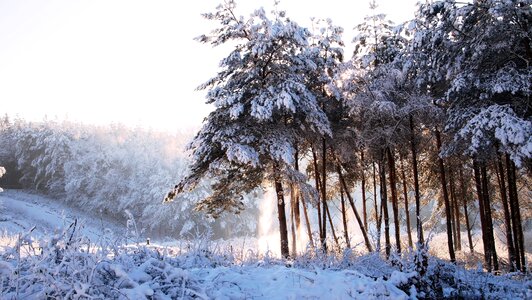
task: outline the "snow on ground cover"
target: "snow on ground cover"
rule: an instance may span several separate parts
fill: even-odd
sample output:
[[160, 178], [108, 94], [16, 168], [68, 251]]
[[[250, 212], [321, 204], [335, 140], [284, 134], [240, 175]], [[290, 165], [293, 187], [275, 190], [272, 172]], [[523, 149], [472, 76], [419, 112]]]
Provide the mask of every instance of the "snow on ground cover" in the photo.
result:
[[[103, 299], [390, 299], [413, 299], [434, 296], [460, 296], [468, 298], [517, 299], [532, 299], [532, 279], [530, 275], [512, 274], [497, 276], [474, 270], [470, 271], [431, 257], [427, 274], [421, 278], [415, 270], [413, 253], [407, 254], [401, 259], [394, 259], [392, 264], [375, 254], [363, 255], [348, 251], [339, 256], [325, 255], [309, 251], [292, 261], [281, 260], [259, 254], [248, 247], [250, 243], [238, 242], [228, 245], [203, 239], [179, 242], [173, 245], [153, 243], [149, 246], [128, 243], [124, 236], [98, 233], [102, 228], [125, 231], [117, 224], [103, 227], [100, 220], [88, 220], [85, 227], [71, 220], [84, 216], [61, 205], [53, 204], [48, 198], [19, 191], [10, 191], [0, 195], [3, 203], [2, 216], [10, 216], [0, 223], [0, 228], [11, 242], [0, 241], [0, 289], [0, 299], [86, 298]], [[31, 233], [32, 224], [38, 225]]]
[[[2, 299], [42, 299], [46, 298], [75, 299], [82, 297], [97, 299], [416, 299], [422, 295], [418, 285], [428, 293], [431, 289], [438, 292], [433, 295], [454, 296], [477, 299], [526, 299], [532, 297], [532, 280], [528, 278], [516, 280], [509, 276], [496, 276], [480, 272], [470, 271], [431, 259], [426, 278], [420, 278], [415, 271], [408, 270], [408, 261], [401, 262], [394, 266], [383, 260], [377, 255], [368, 255], [360, 257], [345, 257], [339, 261], [329, 257], [302, 258], [295, 261], [252, 259], [237, 264], [229, 252], [212, 252], [210, 244], [199, 241], [203, 246], [192, 245], [188, 248], [195, 249], [177, 256], [167, 254], [166, 248], [152, 247], [120, 247], [112, 248], [100, 247], [100, 251], [92, 252], [84, 251], [87, 241], [80, 235], [68, 239], [69, 234], [62, 234], [63, 239], [52, 238], [47, 243], [44, 239], [36, 244], [45, 246], [32, 256], [19, 257], [20, 251], [31, 251], [31, 245], [24, 242], [9, 248], [0, 255], [0, 290]], [[399, 271], [401, 263], [405, 269]]]

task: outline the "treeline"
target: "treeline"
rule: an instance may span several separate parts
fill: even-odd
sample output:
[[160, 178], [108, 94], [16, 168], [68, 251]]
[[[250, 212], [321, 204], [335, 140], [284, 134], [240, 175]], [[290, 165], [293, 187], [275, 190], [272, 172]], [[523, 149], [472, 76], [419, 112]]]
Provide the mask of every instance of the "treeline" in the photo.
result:
[[[510, 270], [526, 270], [524, 223], [530, 216], [530, 178], [532, 150], [531, 96], [532, 74], [532, 2], [483, 0], [466, 3], [451, 1], [433, 1], [420, 4], [414, 20], [396, 27], [376, 10], [375, 1], [371, 5], [375, 12], [356, 27], [355, 50], [352, 60], [344, 61], [342, 31], [329, 20], [316, 20], [311, 29], [302, 27], [277, 8], [269, 14], [260, 8], [248, 17], [238, 16], [235, 1], [227, 1], [204, 18], [218, 23], [219, 27], [209, 33], [198, 37], [198, 41], [216, 46], [231, 42], [232, 52], [221, 62], [219, 73], [198, 88], [207, 90], [207, 102], [216, 106], [189, 147], [194, 155], [187, 176], [168, 193], [167, 201], [192, 191], [205, 178], [214, 179], [213, 192], [198, 203], [198, 207], [214, 215], [243, 209], [240, 196], [269, 181], [276, 189], [282, 255], [290, 256], [289, 231], [293, 240], [302, 238], [297, 229], [302, 227], [312, 245], [326, 251], [332, 243], [338, 247], [349, 247], [351, 230], [347, 225], [349, 209], [354, 213], [368, 251], [384, 250], [386, 258], [411, 246], [423, 252], [426, 240], [420, 211], [430, 201], [436, 201], [436, 218], [443, 218], [446, 225], [449, 259], [455, 261], [455, 251], [467, 247], [473, 252], [471, 227], [476, 215], [480, 218], [486, 270], [500, 270], [500, 256], [507, 255]], [[496, 253], [494, 228], [500, 224], [504, 227], [508, 253]], [[361, 186], [362, 210], [354, 202], [354, 186]], [[339, 229], [331, 219], [339, 209], [343, 224]], [[427, 260], [420, 255], [418, 272], [423, 275]], [[371, 240], [367, 228], [376, 228], [377, 238]], [[464, 231], [468, 237], [467, 245], [462, 245], [461, 237]], [[402, 238], [401, 227], [406, 228], [407, 239]], [[314, 229], [320, 234], [318, 240], [313, 240]], [[381, 248], [381, 233], [384, 229], [384, 244]], [[290, 204], [289, 214], [285, 202]]]
[[167, 134], [139, 128], [129, 128], [118, 124], [106, 126], [93, 126], [63, 121], [46, 120], [41, 122], [29, 122], [19, 119], [12, 121], [6, 115], [0, 122], [0, 166], [5, 166], [6, 172], [0, 184], [4, 188], [20, 188], [31, 189], [54, 197], [70, 205], [91, 213], [95, 216], [106, 216], [124, 224], [128, 218], [126, 210], [130, 212], [145, 235], [153, 237], [185, 237], [212, 230], [215, 237], [232, 236], [239, 233], [251, 235], [255, 233], [254, 226], [246, 227], [245, 218], [253, 218], [253, 206], [247, 216], [237, 216], [220, 221], [206, 220], [202, 213], [194, 211], [194, 203], [205, 194], [210, 193], [207, 184], [185, 197], [180, 198], [179, 205], [162, 205], [162, 198], [171, 182], [183, 176], [188, 160], [183, 149], [189, 134]]

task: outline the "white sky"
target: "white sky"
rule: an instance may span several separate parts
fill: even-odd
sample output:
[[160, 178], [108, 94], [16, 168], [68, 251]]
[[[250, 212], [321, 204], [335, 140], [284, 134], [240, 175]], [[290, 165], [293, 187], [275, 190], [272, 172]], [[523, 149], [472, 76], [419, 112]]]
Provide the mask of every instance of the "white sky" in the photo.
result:
[[[212, 11], [222, 0], [179, 1], [175, 0], [134, 1], [130, 0], [0, 0], [0, 114], [18, 115], [29, 120], [42, 120], [45, 115], [51, 118], [67, 119], [97, 124], [116, 122], [171, 131], [200, 125], [203, 118], [207, 116], [210, 109], [204, 102], [204, 92], [194, 92], [196, 87], [216, 74], [219, 60], [227, 53], [195, 41], [194, 37], [208, 32], [219, 24], [203, 19], [199, 13]], [[330, 18], [345, 30], [344, 40], [348, 46], [353, 36], [351, 29], [369, 14], [369, 1], [315, 0], [280, 0], [280, 8], [286, 10], [289, 17], [303, 25], [308, 25], [310, 17]], [[416, 0], [380, 0], [378, 11], [386, 14], [397, 23], [413, 18]], [[274, 1], [237, 0], [237, 14], [248, 16], [253, 9], [263, 6], [270, 11]]]

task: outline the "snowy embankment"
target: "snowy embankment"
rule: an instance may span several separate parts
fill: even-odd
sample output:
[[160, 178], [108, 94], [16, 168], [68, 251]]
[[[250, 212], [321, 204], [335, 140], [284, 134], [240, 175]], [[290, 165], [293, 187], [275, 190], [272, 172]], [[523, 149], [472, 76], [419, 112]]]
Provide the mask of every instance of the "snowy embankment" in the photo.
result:
[[47, 198], [18, 191], [9, 191], [0, 194], [1, 210], [0, 229], [2, 236], [0, 251], [0, 299], [84, 298], [103, 299], [332, 299], [414, 299], [436, 295], [472, 298], [524, 299], [532, 297], [532, 282], [529, 277], [517, 274], [496, 276], [478, 271], [469, 271], [430, 257], [426, 275], [422, 277], [415, 271], [414, 252], [391, 264], [376, 255], [358, 255], [349, 251], [337, 256], [325, 256], [311, 252], [289, 261], [262, 256], [251, 250], [244, 250], [199, 239], [166, 246], [131, 242], [127, 237], [127, 227], [96, 219], [55, 203]]

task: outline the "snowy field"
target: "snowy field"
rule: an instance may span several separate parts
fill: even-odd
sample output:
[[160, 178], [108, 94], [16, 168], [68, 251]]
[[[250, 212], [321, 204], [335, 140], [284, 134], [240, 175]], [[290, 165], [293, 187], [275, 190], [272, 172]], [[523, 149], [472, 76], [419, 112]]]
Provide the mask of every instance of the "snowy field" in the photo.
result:
[[462, 297], [472, 299], [532, 299], [532, 277], [519, 274], [491, 275], [475, 270], [468, 271], [431, 257], [427, 274], [421, 278], [415, 270], [415, 255], [411, 253], [391, 263], [384, 261], [377, 255], [361, 255], [349, 252], [336, 256], [325, 256], [310, 251], [294, 260], [282, 260], [258, 254], [253, 250], [201, 239], [171, 243], [147, 242], [134, 234], [134, 224], [118, 224], [94, 216], [90, 216], [56, 203], [48, 198], [21, 191], [8, 190], [0, 194], [1, 211], [0, 226], [0, 299], [406, 299], [429, 298], [438, 295], [445, 297]]

